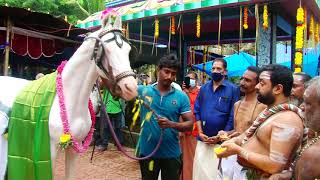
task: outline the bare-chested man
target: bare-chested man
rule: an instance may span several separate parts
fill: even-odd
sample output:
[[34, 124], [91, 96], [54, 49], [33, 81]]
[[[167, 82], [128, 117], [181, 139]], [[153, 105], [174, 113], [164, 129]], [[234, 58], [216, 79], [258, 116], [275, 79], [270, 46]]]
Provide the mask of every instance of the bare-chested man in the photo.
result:
[[303, 96], [305, 89], [305, 85], [311, 78], [311, 76], [303, 72], [298, 72], [300, 73], [294, 73], [293, 76], [294, 82], [293, 80], [293, 85], [290, 98], [290, 103], [291, 103], [297, 106], [300, 106], [303, 101]]
[[302, 111], [295, 106], [287, 104], [289, 99], [293, 82], [292, 72], [286, 67], [278, 65], [267, 65], [262, 70], [262, 72], [259, 77], [259, 82], [256, 87], [258, 94], [258, 99], [261, 103], [265, 104], [269, 107], [261, 113], [250, 128], [240, 136], [234, 138], [223, 143], [221, 146], [227, 149], [218, 155], [218, 157], [227, 157], [234, 154], [238, 155], [238, 164], [234, 168], [233, 180], [254, 179], [263, 179], [270, 176], [272, 174], [278, 173], [288, 168], [292, 158], [293, 153], [297, 150], [301, 143], [303, 132], [303, 122], [299, 115]]
[[260, 113], [261, 112], [266, 108], [266, 105], [265, 105], [261, 103], [257, 100], [257, 92], [255, 88], [259, 81], [259, 75], [260, 73], [258, 68], [253, 66], [249, 66], [243, 75], [240, 82], [240, 91], [244, 93], [245, 95], [243, 99], [235, 103], [234, 108], [235, 109], [234, 116], [234, 125], [235, 131], [241, 134], [242, 133], [251, 126], [253, 122]]
[[309, 139], [307, 143], [298, 154], [295, 160], [294, 165], [294, 173], [290, 172], [279, 174], [274, 175], [269, 179], [274, 180], [288, 180], [293, 178], [296, 180], [311, 180], [320, 179], [320, 164], [319, 166], [320, 158], [320, 76], [314, 78], [308, 83], [309, 85], [304, 94], [304, 101], [301, 106], [305, 113], [306, 124], [309, 129], [314, 132], [314, 136]]
[[[249, 66], [242, 76], [240, 82], [240, 92], [244, 93], [244, 97], [240, 100], [235, 103], [234, 108], [235, 109], [234, 114], [234, 130], [230, 131], [231, 132], [220, 131], [218, 135], [223, 141], [224, 139], [223, 137], [231, 138], [237, 136], [241, 134], [252, 125], [253, 122], [256, 118], [267, 106], [261, 103], [257, 99], [257, 92], [255, 88], [259, 81], [260, 69], [254, 66]], [[223, 179], [232, 179], [233, 174], [232, 172], [234, 167], [236, 163], [237, 157], [236, 155], [223, 159], [221, 166], [223, 174]]]

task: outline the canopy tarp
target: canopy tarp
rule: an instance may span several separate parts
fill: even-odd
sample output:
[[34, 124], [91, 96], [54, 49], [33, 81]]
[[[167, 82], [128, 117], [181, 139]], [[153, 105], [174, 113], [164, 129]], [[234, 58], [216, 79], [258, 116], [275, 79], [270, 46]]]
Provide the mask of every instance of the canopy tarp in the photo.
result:
[[[241, 76], [247, 68], [247, 67], [256, 65], [256, 62], [255, 57], [251, 56], [251, 55], [244, 52], [239, 52], [239, 54], [237, 53], [224, 58], [227, 61], [228, 67], [227, 66], [228, 72], [228, 76], [230, 77], [237, 76]], [[195, 69], [205, 72], [210, 75], [211, 73], [212, 65], [213, 61], [208, 61], [207, 63], [203, 63], [194, 65], [192, 67]]]
[[[314, 49], [307, 51], [303, 57], [303, 72], [304, 72], [312, 76], [313, 77], [319, 75], [320, 62], [320, 52]], [[291, 66], [291, 61], [285, 61], [287, 62], [278, 63], [285, 66], [286, 66], [290, 68]], [[320, 46], [319, 47], [320, 49]]]

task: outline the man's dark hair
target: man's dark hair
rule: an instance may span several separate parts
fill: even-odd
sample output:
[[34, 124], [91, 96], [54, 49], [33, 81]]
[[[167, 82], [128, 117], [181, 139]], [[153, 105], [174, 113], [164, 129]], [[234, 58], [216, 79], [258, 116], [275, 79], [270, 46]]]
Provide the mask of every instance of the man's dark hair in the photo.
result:
[[283, 87], [283, 92], [286, 97], [289, 97], [291, 93], [291, 91], [293, 84], [293, 80], [292, 71], [288, 68], [284, 66], [276, 64], [271, 64], [263, 67], [262, 66], [261, 72], [266, 71], [270, 72], [271, 73], [271, 77], [270, 79], [273, 87], [279, 84], [281, 84]]
[[306, 87], [306, 83], [311, 79], [311, 76], [304, 72], [297, 72], [299, 73], [294, 73], [294, 75], [296, 75], [301, 76], [304, 84]]
[[178, 60], [176, 55], [172, 53], [170, 54], [164, 55], [161, 59], [160, 57], [159, 63], [158, 65], [159, 69], [166, 68], [170, 68], [178, 70], [180, 69], [180, 62]]
[[249, 71], [256, 73], [257, 77], [256, 75], [256, 81], [258, 84], [259, 80], [259, 77], [261, 72], [260, 68], [259, 68], [255, 66], [250, 66], [246, 69]]
[[189, 71], [188, 74], [193, 74], [196, 80], [198, 80], [198, 76], [196, 72], [194, 71]]
[[221, 62], [222, 62], [224, 69], [227, 69], [227, 61], [222, 58], [218, 58], [214, 59], [213, 63], [218, 61]]

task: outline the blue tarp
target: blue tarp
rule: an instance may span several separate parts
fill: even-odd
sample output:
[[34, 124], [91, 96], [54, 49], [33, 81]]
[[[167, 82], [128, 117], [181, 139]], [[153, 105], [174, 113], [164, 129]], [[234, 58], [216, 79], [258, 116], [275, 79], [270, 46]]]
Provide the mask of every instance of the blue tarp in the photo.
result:
[[[239, 54], [237, 53], [230, 56], [223, 58], [227, 61], [228, 67], [227, 66], [228, 71], [228, 75], [229, 77], [238, 76], [242, 76], [242, 75], [247, 68], [247, 67], [256, 65], [256, 61], [254, 56], [251, 56], [251, 55], [244, 52], [240, 52]], [[205, 72], [210, 75], [211, 73], [212, 65], [213, 61], [210, 61], [208, 62], [204, 64], [204, 63], [193, 65], [193, 68], [201, 71]]]
[[[320, 49], [320, 45], [316, 48], [318, 49], [309, 49], [305, 50], [305, 53], [303, 59], [303, 71], [313, 77], [319, 74]], [[277, 63], [288, 67], [290, 68], [291, 66], [291, 56], [286, 55], [289, 54], [291, 54], [291, 47], [289, 46], [287, 46], [287, 50], [286, 51], [284, 50], [285, 46], [283, 45], [277, 45], [277, 54]]]
[[[255, 66], [256, 64], [255, 56], [253, 56], [244, 52], [240, 52], [239, 54], [234, 54], [230, 56], [223, 58], [227, 61], [228, 65], [228, 75], [229, 77], [238, 76], [242, 76], [242, 75], [249, 65], [250, 66]], [[315, 76], [319, 74], [320, 66], [320, 44], [317, 49], [307, 49], [304, 55], [303, 60], [303, 71], [312, 76]], [[278, 45], [277, 46], [277, 56], [276, 54], [277, 60], [276, 59], [277, 64], [280, 64], [286, 66], [290, 68], [291, 66], [291, 47], [289, 46], [285, 47], [285, 45], [280, 44]], [[211, 74], [212, 62], [214, 61], [210, 61], [204, 64], [203, 63], [199, 64], [193, 65], [193, 68], [201, 71], [205, 71], [206, 73], [210, 75]]]

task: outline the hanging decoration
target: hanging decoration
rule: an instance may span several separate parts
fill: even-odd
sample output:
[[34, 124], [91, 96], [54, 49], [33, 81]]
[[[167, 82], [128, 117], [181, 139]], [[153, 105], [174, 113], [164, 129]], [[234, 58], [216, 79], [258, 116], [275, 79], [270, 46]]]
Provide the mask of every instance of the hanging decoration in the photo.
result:
[[309, 39], [308, 40], [313, 38], [314, 36], [313, 32], [314, 34], [314, 17], [312, 14], [310, 18], [309, 33]]
[[221, 32], [221, 9], [219, 9], [219, 22], [218, 26], [219, 24], [218, 29], [218, 46], [220, 46], [220, 42]]
[[153, 55], [154, 49], [154, 47], [156, 50], [154, 51], [156, 51], [156, 55], [157, 55], [157, 46], [156, 48], [155, 48], [155, 46], [157, 43], [157, 41], [159, 37], [159, 22], [158, 18], [155, 18], [154, 25], [154, 40], [151, 54]]
[[317, 46], [319, 43], [319, 32], [320, 34], [319, 29], [319, 25], [320, 27], [319, 23], [316, 23], [315, 31], [314, 35], [315, 33], [315, 48], [317, 48]]
[[264, 5], [263, 18], [263, 27], [265, 31], [268, 29], [268, 24], [269, 26], [268, 21], [268, 6], [266, 5]]
[[242, 7], [240, 7], [240, 23], [239, 27], [240, 25], [239, 30], [239, 40], [238, 49], [238, 53], [239, 53], [241, 48], [243, 35], [243, 27], [242, 29], [243, 24], [242, 11]]
[[296, 29], [296, 33], [295, 56], [294, 64], [295, 64], [294, 68], [294, 72], [301, 72], [302, 70], [303, 53], [303, 49], [304, 29], [304, 12], [303, 8], [299, 7], [297, 10], [297, 14], [296, 18], [297, 22]]
[[173, 15], [171, 18], [171, 35], [175, 35], [176, 33], [175, 21], [175, 17]]
[[259, 21], [260, 23], [259, 12], [259, 8], [258, 4], [255, 4], [255, 11], [256, 27], [256, 34], [255, 49], [255, 54], [257, 55], [258, 46], [259, 42], [259, 34], [260, 28], [259, 23], [260, 25]]
[[245, 30], [248, 29], [248, 7], [244, 7], [243, 16], [243, 27]]
[[155, 20], [155, 26], [154, 35], [155, 39], [158, 39], [159, 35], [159, 21], [157, 17]]
[[200, 30], [201, 26], [201, 18], [199, 14], [197, 14], [196, 23], [196, 37], [199, 38], [200, 38], [200, 32], [201, 28]]
[[206, 72], [205, 74], [206, 66], [206, 60], [207, 48], [205, 47], [203, 47], [203, 68], [204, 70], [202, 76], [203, 74], [203, 79], [202, 77], [203, 83], [205, 83], [206, 79]]
[[139, 50], [139, 54], [142, 54], [142, 43], [143, 29], [143, 22], [141, 19], [140, 24], [140, 36], [139, 34], [140, 38], [140, 43]]
[[307, 40], [308, 28], [307, 17], [308, 19], [307, 9], [308, 8], [304, 7], [304, 31], [303, 42], [303, 46], [304, 52], [306, 55], [306, 51], [305, 51], [307, 47]]
[[125, 36], [126, 34], [127, 27], [126, 24], [127, 23], [123, 23], [122, 26], [122, 31]]
[[126, 32], [125, 37], [128, 39], [130, 39], [129, 34], [129, 23], [127, 23], [126, 26]]

